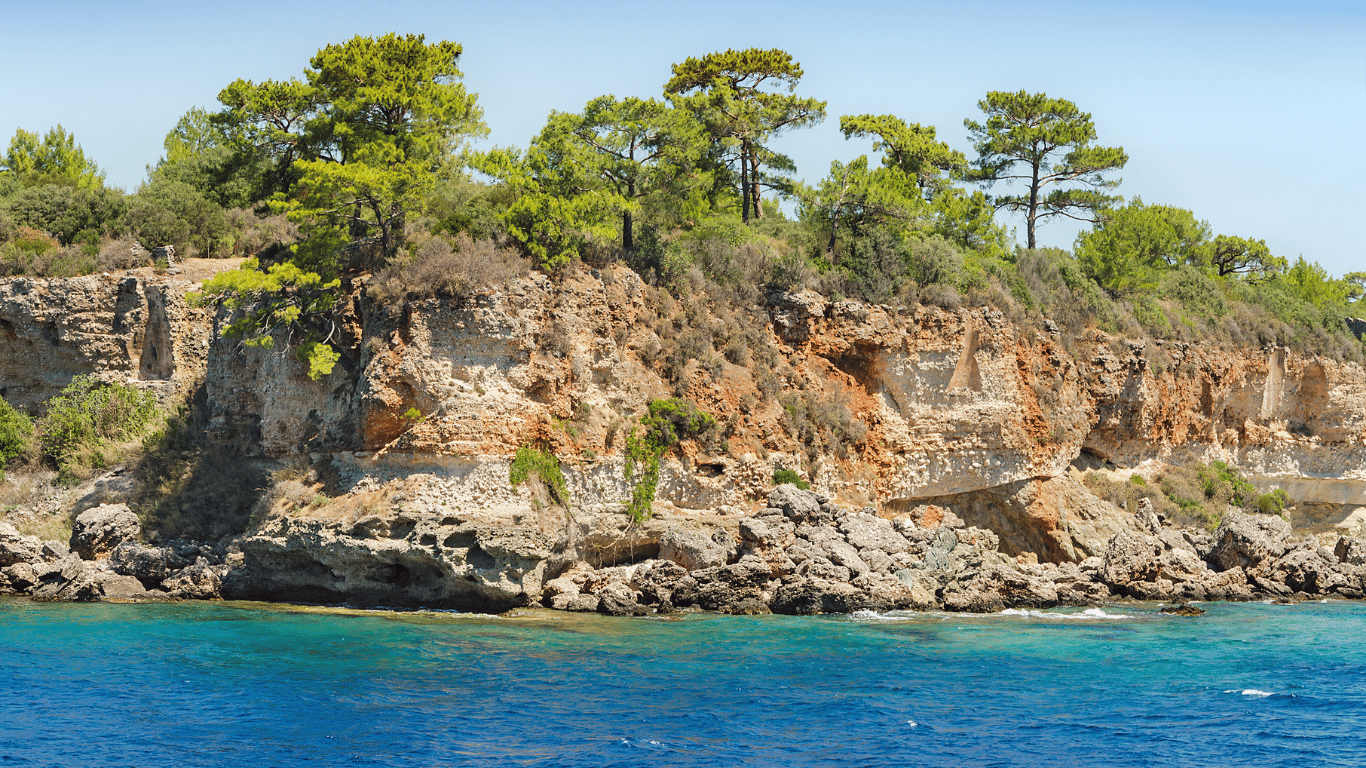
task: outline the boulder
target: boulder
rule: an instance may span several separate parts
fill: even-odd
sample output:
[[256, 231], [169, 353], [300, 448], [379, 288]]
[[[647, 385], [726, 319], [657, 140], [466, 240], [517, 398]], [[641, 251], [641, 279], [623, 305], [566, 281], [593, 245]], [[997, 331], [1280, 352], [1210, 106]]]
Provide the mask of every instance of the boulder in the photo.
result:
[[1305, 545], [1293, 548], [1271, 565], [1268, 570], [1270, 578], [1285, 585], [1293, 591], [1311, 595], [1324, 594], [1351, 583], [1343, 573], [1336, 571], [1336, 558], [1329, 559], [1317, 546]]
[[40, 573], [48, 567], [43, 563], [37, 566], [29, 562], [19, 562], [0, 569], [0, 578], [4, 583], [4, 589], [7, 593], [16, 594], [27, 594], [41, 579]]
[[766, 515], [741, 518], [739, 522], [740, 539], [745, 544], [761, 550], [777, 549], [791, 544], [795, 538], [796, 525], [780, 514], [774, 515]]
[[216, 568], [208, 564], [207, 560], [200, 558], [196, 563], [180, 570], [164, 580], [161, 585], [172, 599], [214, 599], [220, 597], [222, 586], [222, 577]]
[[1135, 517], [1139, 527], [1148, 533], [1153, 534], [1158, 534], [1161, 530], [1161, 523], [1154, 509], [1151, 499], [1145, 497], [1138, 500]]
[[125, 504], [99, 505], [83, 512], [76, 518], [69, 546], [85, 560], [94, 560], [106, 556], [122, 542], [138, 540], [141, 533], [140, 524], [136, 515]]
[[1165, 606], [1160, 609], [1160, 613], [1170, 615], [1189, 617], [1199, 616], [1203, 615], [1207, 612], [1186, 602], [1173, 605]]
[[551, 607], [557, 610], [576, 612], [596, 612], [600, 602], [599, 596], [591, 594], [566, 594], [559, 594], [551, 600]]
[[735, 553], [735, 542], [729, 533], [723, 529], [709, 531], [687, 528], [671, 528], [660, 537], [660, 558], [671, 561], [690, 571], [725, 565]]
[[826, 516], [822, 511], [822, 504], [814, 492], [800, 489], [793, 484], [781, 484], [774, 488], [767, 499], [769, 507], [781, 510], [786, 517], [796, 522], [818, 522], [824, 520]]
[[99, 599], [119, 601], [133, 601], [145, 598], [148, 594], [147, 590], [138, 578], [109, 571], [101, 571], [95, 580], [99, 595]]
[[866, 563], [873, 572], [884, 574], [890, 574], [895, 568], [895, 563], [890, 555], [880, 549], [867, 548], [858, 551], [858, 555], [862, 561]]
[[845, 536], [848, 543], [859, 550], [870, 549], [878, 550], [889, 555], [907, 551], [911, 546], [910, 542], [895, 529], [891, 522], [880, 518], [866, 511], [845, 515], [838, 521], [838, 528]]
[[1279, 557], [1286, 552], [1290, 528], [1290, 524], [1276, 516], [1229, 511], [1224, 517], [1214, 535], [1214, 543], [1206, 559], [1220, 571], [1239, 566], [1245, 570]]
[[179, 555], [171, 547], [147, 547], [132, 541], [124, 541], [111, 551], [108, 559], [110, 567], [117, 574], [134, 577], [147, 587], [157, 587], [174, 572], [190, 565], [189, 561]]
[[862, 574], [871, 570], [868, 564], [864, 562], [854, 547], [842, 538], [828, 539], [822, 543], [823, 554], [830, 562], [848, 568], [853, 574]]
[[1339, 537], [1334, 549], [1334, 555], [1339, 562], [1350, 565], [1357, 566], [1366, 565], [1366, 541], [1353, 537]]
[[1008, 607], [1047, 608], [1059, 605], [1058, 592], [1051, 581], [1013, 569], [1000, 567], [991, 567], [975, 573], [969, 578], [960, 578], [946, 586], [943, 593], [944, 608], [948, 610], [978, 613], [997, 612]]
[[638, 615], [648, 614], [651, 609], [640, 604], [636, 594], [625, 584], [619, 581], [613, 581], [601, 589], [597, 594], [599, 601], [595, 611], [603, 614], [615, 616]]
[[812, 615], [826, 613], [846, 613], [858, 610], [889, 610], [899, 607], [895, 602], [881, 600], [846, 582], [801, 577], [782, 585], [776, 591], [771, 606], [773, 612], [791, 615]]
[[767, 603], [770, 596], [764, 591], [773, 574], [767, 562], [757, 556], [747, 555], [734, 564], [695, 571], [680, 579], [674, 586], [671, 599], [675, 607], [684, 607], [694, 605], [707, 610], [723, 610], [740, 605], [751, 597]]
[[4, 568], [21, 563], [35, 563], [44, 561], [42, 542], [36, 537], [21, 535], [18, 530], [8, 523], [0, 523], [0, 568]]
[[135, 579], [117, 574], [98, 563], [82, 560], [72, 553], [66, 560], [55, 563], [43, 564], [34, 569], [35, 579], [29, 589], [30, 596], [35, 600], [46, 601], [95, 601], [105, 599], [129, 599], [145, 595], [147, 590]]
[[1103, 582], [1122, 593], [1131, 593], [1137, 583], [1155, 581], [1160, 575], [1161, 571], [1158, 560], [1162, 552], [1162, 545], [1155, 539], [1135, 533], [1123, 532], [1113, 535], [1107, 544], [1099, 575]]
[[668, 611], [673, 609], [672, 595], [674, 587], [688, 573], [683, 567], [671, 561], [662, 560], [643, 565], [636, 572], [630, 585], [639, 592], [639, 600], [645, 604], [657, 606], [658, 610]]

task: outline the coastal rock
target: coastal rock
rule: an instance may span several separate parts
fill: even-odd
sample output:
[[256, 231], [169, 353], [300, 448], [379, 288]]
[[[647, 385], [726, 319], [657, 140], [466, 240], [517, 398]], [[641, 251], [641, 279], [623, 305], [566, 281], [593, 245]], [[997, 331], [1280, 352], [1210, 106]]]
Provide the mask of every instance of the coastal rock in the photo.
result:
[[636, 571], [631, 585], [639, 592], [641, 602], [655, 606], [659, 610], [667, 612], [673, 609], [672, 595], [675, 585], [688, 574], [687, 570], [674, 562], [663, 560], [641, 565]]
[[7, 523], [0, 523], [0, 568], [4, 568], [21, 563], [32, 563], [44, 561], [42, 542], [37, 537], [21, 535], [13, 526]]
[[1290, 533], [1290, 524], [1278, 517], [1269, 515], [1252, 515], [1231, 510], [1223, 518], [1214, 535], [1214, 544], [1207, 559], [1220, 570], [1236, 567], [1247, 568], [1256, 566], [1267, 560], [1276, 558], [1285, 553], [1287, 540]]
[[99, 599], [103, 600], [124, 601], [136, 601], [148, 597], [148, 591], [139, 579], [133, 577], [110, 572], [102, 572], [98, 578], [99, 582]]
[[889, 555], [904, 552], [910, 549], [911, 545], [906, 538], [896, 531], [890, 521], [879, 518], [867, 510], [840, 517], [838, 528], [844, 535], [848, 544], [858, 550], [873, 549]]
[[1271, 580], [1284, 585], [1293, 591], [1311, 595], [1325, 594], [1359, 584], [1359, 579], [1352, 579], [1337, 569], [1336, 559], [1311, 543], [1293, 548], [1266, 569]]
[[1361, 566], [1366, 565], [1366, 542], [1358, 538], [1341, 536], [1337, 540], [1334, 550], [1334, 555], [1339, 562], [1354, 566]]
[[779, 509], [788, 518], [797, 523], [816, 523], [825, 522], [828, 517], [821, 509], [821, 504], [814, 492], [802, 490], [791, 484], [780, 484], [768, 496], [768, 507]]
[[618, 581], [613, 581], [596, 593], [599, 601], [595, 611], [608, 615], [616, 616], [643, 615], [650, 612], [649, 608], [640, 604], [637, 593], [633, 592], [626, 583]]
[[735, 553], [736, 545], [730, 534], [723, 529], [716, 529], [710, 533], [695, 529], [671, 528], [660, 539], [659, 557], [673, 562], [690, 571], [725, 565]]
[[141, 536], [141, 527], [137, 516], [124, 504], [102, 504], [79, 514], [74, 521], [70, 547], [85, 560], [94, 560], [104, 557], [124, 541], [135, 541]]
[[992, 567], [953, 581], [944, 589], [942, 599], [946, 610], [979, 613], [996, 612], [1009, 607], [1032, 608], [1045, 608], [1057, 606], [1059, 602], [1056, 587], [1048, 580], [1009, 568]]
[[137, 578], [143, 585], [150, 588], [160, 586], [164, 580], [174, 572], [190, 565], [190, 561], [179, 555], [170, 547], [148, 547], [132, 541], [124, 541], [111, 551], [109, 557], [109, 565], [115, 573]]
[[172, 599], [214, 599], [220, 597], [223, 582], [219, 570], [212, 566], [201, 557], [196, 563], [178, 571], [164, 580], [160, 585]]
[[796, 525], [785, 518], [780, 512], [775, 515], [769, 515], [741, 518], [738, 524], [741, 542], [750, 547], [760, 550], [780, 549], [794, 543]]
[[479, 524], [447, 515], [398, 512], [364, 517], [353, 522], [306, 518], [282, 518], [270, 520], [251, 535], [238, 540], [244, 563], [223, 582], [224, 597], [270, 597], [274, 599], [408, 606], [448, 607], [480, 612], [499, 612], [541, 599], [548, 559], [554, 554], [555, 541], [531, 526]]
[[695, 571], [676, 581], [670, 599], [675, 607], [697, 606], [706, 610], [724, 611], [738, 607], [750, 600], [757, 600], [766, 604], [771, 600], [765, 589], [772, 578], [772, 572], [768, 564], [757, 556], [747, 555], [734, 564]]
[[893, 607], [886, 605], [871, 606], [867, 595], [845, 581], [800, 577], [782, 585], [778, 588], [771, 604], [771, 610], [776, 613], [791, 615], [813, 615], [827, 613], [844, 613], [867, 608], [875, 610]]
[[42, 564], [23, 574], [24, 580], [29, 582], [27, 592], [33, 600], [42, 602], [57, 601], [85, 602], [109, 599], [120, 600], [136, 599], [146, 595], [146, 591], [136, 578], [117, 574], [100, 563], [88, 562], [73, 553], [60, 561]]

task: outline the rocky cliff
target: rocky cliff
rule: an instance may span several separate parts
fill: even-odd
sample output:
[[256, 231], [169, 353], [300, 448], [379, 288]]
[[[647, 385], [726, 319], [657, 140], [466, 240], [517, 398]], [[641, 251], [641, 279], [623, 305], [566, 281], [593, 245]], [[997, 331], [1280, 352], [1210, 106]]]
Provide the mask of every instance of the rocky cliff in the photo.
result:
[[186, 388], [203, 377], [211, 334], [210, 316], [203, 310], [188, 307], [183, 296], [193, 285], [187, 280], [170, 278], [154, 279], [129, 274], [116, 276], [100, 275], [66, 279], [18, 278], [0, 280], [0, 394], [15, 408], [34, 411], [78, 375], [90, 375], [104, 380], [131, 383], [167, 395]]
[[[1153, 535], [1134, 513], [1098, 498], [1077, 479], [1079, 465], [1152, 476], [1162, 465], [1220, 458], [1243, 469], [1264, 491], [1278, 486], [1306, 510], [1296, 522], [1313, 534], [1366, 517], [1366, 432], [1366, 374], [1359, 365], [1300, 357], [1281, 349], [1231, 351], [1171, 343], [1132, 342], [1092, 331], [1080, 339], [1013, 324], [995, 309], [890, 308], [828, 299], [813, 293], [754, 295], [751, 307], [721, 306], [700, 295], [666, 296], [623, 267], [576, 270], [555, 281], [539, 273], [475, 293], [382, 305], [357, 284], [342, 316], [343, 359], [332, 374], [314, 383], [287, 350], [245, 349], [216, 337], [207, 318], [185, 308], [182, 284], [99, 277], [0, 283], [0, 355], [0, 382], [12, 403], [33, 406], [77, 371], [151, 382], [204, 378], [208, 431], [219, 444], [258, 461], [306, 458], [306, 475], [262, 499], [258, 523], [221, 553], [226, 591], [244, 596], [494, 608], [589, 595], [612, 580], [582, 574], [658, 560], [681, 531], [730, 544], [694, 563], [701, 544], [662, 561], [699, 571], [762, 555], [752, 519], [767, 508], [775, 468], [799, 469], [822, 495], [828, 525], [839, 531], [847, 514], [894, 522], [906, 531], [965, 530], [986, 559], [1002, 568], [1071, 567], [1105, 556], [1118, 537]], [[622, 511], [633, 489], [622, 467], [626, 437], [651, 400], [674, 396], [690, 400], [721, 421], [715, 440], [685, 443], [663, 461], [653, 518], [637, 525]], [[509, 485], [508, 462], [520, 446], [547, 445], [562, 464], [571, 504], [561, 510], [534, 486]], [[836, 568], [824, 581], [849, 585], [865, 573], [891, 578], [933, 549], [902, 533], [908, 548], [850, 567], [831, 549], [803, 560]], [[905, 584], [911, 604], [946, 604], [947, 582]], [[765, 584], [788, 567], [769, 557]], [[767, 605], [796, 605], [760, 588]]]

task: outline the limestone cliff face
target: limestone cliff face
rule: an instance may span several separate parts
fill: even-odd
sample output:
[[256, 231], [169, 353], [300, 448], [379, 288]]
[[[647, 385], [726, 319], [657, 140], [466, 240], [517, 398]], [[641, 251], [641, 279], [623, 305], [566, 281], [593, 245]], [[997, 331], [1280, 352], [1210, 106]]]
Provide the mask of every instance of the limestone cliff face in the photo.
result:
[[15, 407], [33, 412], [77, 375], [91, 375], [111, 381], [134, 382], [163, 393], [170, 393], [203, 377], [211, 332], [210, 317], [203, 311], [186, 306], [184, 295], [193, 285], [186, 280], [94, 275], [68, 279], [22, 278], [0, 280], [0, 394]]
[[[504, 289], [380, 308], [358, 298], [352, 313], [351, 366], [315, 384], [285, 351], [223, 352], [210, 363], [210, 392], [221, 434], [262, 455], [281, 456], [307, 451], [340, 452], [364, 472], [379, 478], [425, 456], [459, 459], [429, 471], [452, 491], [477, 474], [496, 479], [466, 501], [499, 512], [526, 509], [531, 499], [501, 483], [511, 453], [534, 439], [549, 443], [565, 464], [571, 496], [582, 509], [615, 509], [631, 495], [620, 468], [624, 432], [652, 399], [679, 394], [722, 418], [728, 436], [712, 451], [687, 443], [681, 457], [666, 460], [657, 500], [662, 515], [752, 509], [766, 492], [774, 467], [801, 467], [823, 492], [849, 505], [874, 504], [889, 516], [923, 503], [950, 504], [967, 522], [1001, 532], [1003, 552], [1073, 562], [1098, 553], [1111, 536], [1134, 525], [1078, 486], [1065, 470], [1083, 451], [1130, 468], [1147, 462], [1219, 458], [1236, 463], [1263, 485], [1283, 487], [1297, 500], [1366, 505], [1366, 373], [1358, 366], [1297, 357], [1279, 349], [1228, 352], [1169, 343], [1149, 349], [1096, 332], [1073, 343], [1075, 359], [1056, 335], [1015, 327], [992, 308], [895, 310], [806, 294], [767, 296], [762, 338], [773, 355], [727, 360], [716, 347], [692, 360], [672, 384], [661, 374], [660, 349], [670, 345], [668, 324], [692, 310], [660, 308], [656, 294], [627, 269], [583, 270], [557, 282], [536, 274]], [[844, 412], [864, 432], [835, 445], [827, 436], [812, 458], [801, 420], [805, 408]], [[711, 315], [688, 322], [706, 329], [721, 322]], [[764, 376], [779, 381], [779, 392], [763, 392]]]
[[[79, 371], [143, 381], [177, 381], [204, 369], [213, 436], [250, 457], [328, 459], [337, 470], [330, 492], [353, 496], [407, 484], [401, 510], [449, 539], [462, 524], [525, 528], [526, 551], [562, 553], [590, 545], [613, 561], [623, 545], [649, 551], [669, 523], [735, 526], [739, 515], [762, 506], [775, 467], [800, 468], [832, 502], [896, 517], [927, 504], [950, 508], [969, 525], [998, 532], [1002, 552], [1019, 558], [1072, 563], [1099, 554], [1114, 534], [1136, 530], [1133, 516], [1096, 499], [1067, 470], [1083, 454], [1124, 467], [1219, 458], [1236, 464], [1263, 486], [1285, 487], [1293, 500], [1366, 506], [1366, 372], [1358, 365], [1303, 358], [1279, 349], [1227, 351], [1170, 343], [1145, 346], [1093, 332], [1080, 340], [1013, 325], [995, 309], [890, 308], [826, 299], [813, 293], [769, 294], [748, 309], [746, 343], [734, 348], [734, 319], [700, 301], [665, 299], [626, 268], [581, 269], [555, 281], [538, 274], [469, 295], [378, 306], [356, 285], [339, 332], [344, 357], [332, 375], [311, 382], [285, 343], [272, 350], [247, 349], [213, 336], [205, 320], [184, 307], [179, 286], [105, 277], [0, 282], [0, 383], [12, 403], [34, 406]], [[620, 510], [632, 491], [621, 470], [624, 437], [650, 400], [678, 395], [720, 418], [723, 437], [710, 447], [687, 441], [663, 466], [655, 508], [664, 528], [631, 529]], [[541, 522], [532, 490], [507, 486], [507, 464], [519, 445], [548, 443], [563, 463], [576, 518]], [[375, 512], [351, 511], [330, 523], [279, 522], [247, 555], [282, 565], [287, 559], [271, 541], [289, 539], [320, 552], [341, 551], [327, 543], [362, 536], [342, 529]], [[480, 556], [456, 553], [420, 566], [454, 574], [475, 568], [479, 585], [511, 570], [541, 579], [531, 556], [489, 571]], [[339, 566], [312, 587], [343, 593]], [[507, 593], [475, 584], [472, 594]], [[442, 523], [458, 507], [462, 522]]]
[[[1088, 341], [1092, 375], [1087, 392], [1094, 403], [1095, 423], [1082, 446], [1122, 466], [1136, 466], [1151, 458], [1174, 463], [1191, 460], [1221, 459], [1239, 467], [1260, 486], [1283, 487], [1294, 501], [1366, 506], [1366, 374], [1360, 365], [1294, 356], [1282, 348], [1234, 352], [1181, 344], [1157, 344], [1157, 350], [1115, 342], [1098, 334]], [[1161, 370], [1154, 365], [1154, 358], [1164, 361]]]

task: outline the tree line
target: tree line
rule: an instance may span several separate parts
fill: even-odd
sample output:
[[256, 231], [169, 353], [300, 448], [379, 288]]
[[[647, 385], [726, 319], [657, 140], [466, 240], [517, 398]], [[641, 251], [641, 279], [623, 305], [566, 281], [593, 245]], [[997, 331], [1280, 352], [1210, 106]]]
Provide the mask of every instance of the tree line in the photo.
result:
[[[422, 258], [424, 242], [497, 241], [555, 273], [576, 261], [621, 261], [671, 291], [693, 271], [714, 282], [757, 281], [785, 287], [811, 287], [870, 300], [997, 301], [1039, 316], [1068, 313], [1119, 332], [1179, 333], [1182, 324], [1216, 329], [1278, 322], [1272, 337], [1343, 336], [1347, 314], [1360, 314], [1366, 272], [1336, 278], [1301, 256], [1293, 263], [1250, 236], [1215, 233], [1189, 210], [1116, 195], [1127, 153], [1099, 143], [1092, 117], [1068, 100], [1025, 91], [987, 93], [964, 125], [976, 156], [969, 157], [939, 140], [936, 129], [893, 115], [841, 115], [844, 137], [873, 139], [873, 154], [835, 162], [814, 184], [799, 180], [794, 162], [773, 147], [775, 137], [825, 121], [827, 102], [798, 93], [804, 70], [786, 50], [720, 51], [674, 64], [656, 97], [600, 95], [576, 112], [553, 112], [527, 146], [472, 151], [470, 141], [488, 135], [478, 100], [462, 83], [460, 44], [392, 34], [329, 45], [311, 58], [300, 79], [228, 83], [215, 110], [190, 109], [165, 137], [165, 153], [132, 195], [107, 187], [98, 168], [59, 125], [44, 136], [18, 129], [0, 166], [0, 268], [10, 274], [32, 272], [43, 253], [69, 253], [58, 272], [88, 268], [111, 239], [131, 238], [147, 249], [168, 243], [197, 254], [255, 256], [204, 285], [204, 298], [240, 310], [228, 331], [249, 343], [269, 345], [282, 336], [297, 346], [315, 378], [327, 374], [339, 359], [331, 310], [344, 281]], [[1038, 248], [1036, 230], [1057, 216], [1088, 222], [1071, 252]], [[997, 215], [1005, 210], [1024, 220], [1025, 244], [1018, 248]], [[737, 266], [742, 249], [763, 253], [763, 270]], [[783, 214], [782, 200], [795, 202], [795, 218]]]

